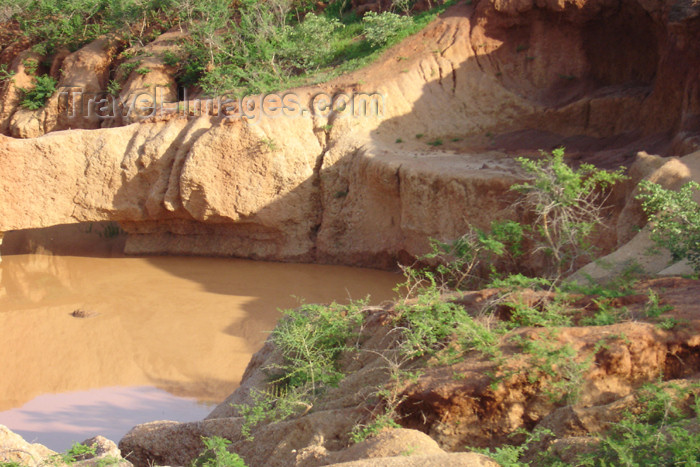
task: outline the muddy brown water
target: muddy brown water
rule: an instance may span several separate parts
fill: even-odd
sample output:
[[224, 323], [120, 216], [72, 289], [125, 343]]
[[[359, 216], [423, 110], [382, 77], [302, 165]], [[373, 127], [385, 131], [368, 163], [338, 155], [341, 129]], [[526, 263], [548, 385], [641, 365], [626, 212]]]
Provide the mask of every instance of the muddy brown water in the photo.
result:
[[[52, 254], [41, 242], [30, 242], [33, 254], [8, 254], [8, 250], [22, 251], [21, 242], [7, 234], [0, 269], [0, 422], [30, 440], [60, 450], [99, 433], [116, 441], [135, 424], [160, 419], [184, 421], [202, 419], [237, 386], [252, 353], [259, 349], [280, 316], [280, 309], [313, 302], [345, 301], [370, 295], [374, 304], [392, 298], [399, 275], [381, 271], [335, 266], [269, 263], [232, 259], [187, 257], [95, 257]], [[86, 317], [73, 317], [76, 310]]]

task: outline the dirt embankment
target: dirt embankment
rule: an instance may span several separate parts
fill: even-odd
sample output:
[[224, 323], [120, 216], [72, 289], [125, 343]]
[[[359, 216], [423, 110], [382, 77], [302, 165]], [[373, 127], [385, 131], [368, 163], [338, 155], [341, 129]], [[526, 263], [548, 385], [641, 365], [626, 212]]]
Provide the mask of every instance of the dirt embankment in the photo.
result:
[[[1, 95], [0, 130], [14, 137], [48, 135], [29, 139], [0, 137], [0, 176], [5, 189], [0, 192], [0, 231], [85, 221], [116, 220], [129, 232], [126, 252], [226, 255], [290, 261], [315, 261], [390, 267], [399, 259], [424, 252], [428, 237], [456, 237], [471, 223], [483, 228], [495, 217], [519, 217], [507, 188], [519, 177], [512, 156], [565, 145], [572, 161], [589, 160], [607, 168], [632, 164], [638, 151], [665, 156], [681, 156], [697, 149], [698, 87], [697, 7], [689, 2], [585, 1], [544, 3], [484, 0], [451, 8], [423, 32], [394, 47], [375, 65], [325, 85], [295, 90], [300, 106], [310, 107], [317, 93], [380, 93], [383, 97], [379, 115], [353, 116], [339, 110], [326, 115], [246, 119], [211, 116], [165, 116], [126, 126], [131, 120], [67, 119], [57, 95], [44, 110], [19, 109], [17, 88], [29, 79], [22, 65], [30, 53], [27, 43], [4, 40], [0, 60], [16, 71], [15, 84], [5, 84]], [[58, 55], [48, 71], [60, 78], [59, 86], [77, 85], [89, 91], [103, 88], [110, 69], [118, 64], [112, 45], [100, 40], [71, 54]], [[166, 83], [170, 94], [174, 83], [167, 67], [155, 62], [174, 39], [171, 32], [145, 47], [154, 72], [129, 77], [122, 95]], [[623, 190], [612, 201], [620, 210], [626, 201]], [[618, 245], [609, 234], [604, 245], [608, 251]], [[80, 126], [91, 130], [55, 131]]]
[[[407, 430], [385, 431], [378, 437], [354, 445], [349, 438], [353, 428], [382, 413], [384, 405], [378, 391], [395, 386], [389, 349], [397, 332], [394, 308], [368, 310], [358, 352], [351, 358], [342, 358], [341, 371], [348, 374], [336, 388], [331, 388], [315, 401], [312, 408], [279, 423], [253, 425], [252, 440], [241, 430], [245, 423], [236, 404], [255, 404], [254, 392], [268, 390], [269, 370], [280, 363], [282, 357], [270, 341], [252, 358], [240, 388], [201, 422], [185, 423], [158, 421], [137, 426], [120, 441], [120, 449], [134, 465], [164, 464], [186, 465], [202, 450], [201, 436], [221, 436], [232, 441], [231, 449], [253, 466], [325, 465], [366, 459], [357, 465], [388, 465], [383, 457], [406, 456], [440, 455], [444, 465], [490, 465], [486, 459], [464, 451], [477, 447], [495, 447], [524, 441], [524, 435], [515, 436], [518, 430], [552, 430], [537, 450], [573, 446], [565, 456], [570, 460], [596, 443], [594, 438], [582, 438], [604, 432], [639, 404], [634, 392], [647, 383], [664, 381], [683, 386], [696, 382], [700, 369], [699, 349], [700, 311], [694, 298], [700, 289], [697, 280], [669, 278], [639, 282], [632, 294], [616, 299], [612, 305], [627, 317], [617, 325], [556, 328], [527, 327], [516, 330], [500, 339], [505, 364], [474, 350], [449, 363], [436, 359], [411, 364], [405, 368], [413, 372], [422, 369], [418, 376], [403, 378], [401, 386], [386, 393], [396, 392], [396, 421]], [[548, 364], [544, 355], [520, 353], [518, 339], [538, 338], [547, 349], [570, 348], [575, 356], [568, 358], [556, 357]], [[658, 303], [666, 310], [662, 316], [680, 323], [668, 331], [647, 318], [649, 289], [658, 294]], [[465, 295], [458, 301], [473, 315], [479, 315], [495, 291], [482, 291]], [[597, 306], [589, 297], [578, 300], [582, 320], [593, 315]], [[451, 461], [446, 452], [463, 452], [464, 459]], [[552, 373], [545, 371], [546, 365], [555, 365]]]

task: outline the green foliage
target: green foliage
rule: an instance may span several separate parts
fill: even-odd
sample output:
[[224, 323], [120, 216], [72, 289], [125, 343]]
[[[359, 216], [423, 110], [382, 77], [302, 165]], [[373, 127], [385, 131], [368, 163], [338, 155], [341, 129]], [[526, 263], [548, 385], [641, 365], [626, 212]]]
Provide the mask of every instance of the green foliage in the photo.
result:
[[[564, 150], [560, 148], [538, 160], [518, 159], [529, 179], [524, 183], [515, 185], [511, 188], [522, 194], [519, 204], [532, 211], [534, 218], [534, 228], [511, 221], [493, 222], [489, 233], [469, 226], [465, 234], [449, 243], [431, 239], [431, 251], [420, 259], [438, 264], [433, 270], [408, 269], [409, 289], [420, 289], [410, 283], [433, 282], [458, 290], [472, 288], [478, 285], [489, 276], [493, 287], [513, 288], [527, 285], [534, 288], [553, 287], [559, 283], [564, 273], [571, 272], [582, 257], [589, 257], [595, 252], [589, 240], [595, 228], [602, 224], [602, 213], [605, 196], [601, 190], [624, 178], [622, 171], [610, 172], [598, 169], [588, 164], [583, 164], [577, 169], [570, 168], [564, 161]], [[534, 245], [534, 252], [543, 251], [547, 260], [543, 278], [528, 278], [521, 273], [502, 280], [502, 275], [508, 271], [508, 264], [514, 265], [516, 258], [522, 254], [524, 242]], [[490, 264], [489, 271], [480, 266], [485, 263]]]
[[313, 406], [313, 395], [309, 391], [307, 385], [295, 386], [277, 385], [273, 383], [271, 387], [263, 391], [255, 390], [251, 392], [252, 404], [233, 404], [235, 408], [244, 421], [241, 427], [241, 433], [247, 440], [253, 440], [252, 431], [262, 423], [274, 423], [282, 421], [292, 416], [308, 412]]
[[236, 410], [244, 419], [242, 434], [252, 440], [252, 430], [259, 424], [265, 422], [269, 423], [283, 420], [294, 414], [310, 410], [313, 405], [313, 401], [327, 386], [336, 386], [345, 375], [340, 371], [337, 361], [342, 352], [356, 348], [348, 343], [355, 335], [355, 329], [360, 326], [364, 318], [363, 309], [367, 302], [356, 301], [346, 305], [333, 304], [327, 305], [308, 304], [293, 310], [287, 310], [273, 332], [271, 338], [273, 343], [282, 356], [282, 362], [265, 368], [270, 374], [271, 381], [270, 386], [266, 391], [254, 391], [251, 395], [252, 403], [235, 405]]
[[[142, 45], [169, 29], [177, 27], [188, 33], [177, 52], [163, 52], [163, 62], [177, 69], [178, 84], [185, 86], [198, 86], [210, 95], [272, 91], [297, 85], [328, 80], [334, 76], [360, 67], [379, 55], [381, 48], [419, 30], [455, 1], [450, 1], [413, 17], [383, 16], [373, 22], [368, 19], [370, 34], [382, 43], [380, 48], [361, 38], [365, 32], [363, 19], [348, 10], [351, 5], [349, 0], [332, 1], [322, 14], [316, 13], [318, 4], [309, 0], [242, 0], [234, 2], [223, 0], [6, 0], [1, 13], [17, 21], [23, 33], [33, 41], [35, 50], [43, 56], [49, 55], [62, 46], [73, 50], [103, 35]], [[122, 59], [129, 60], [129, 53], [123, 53]]]
[[652, 318], [659, 318], [663, 314], [669, 311], [673, 310], [673, 306], [660, 304], [659, 296], [656, 292], [651, 289], [648, 289], [648, 300], [644, 308], [644, 313], [647, 317]]
[[118, 70], [121, 75], [121, 79], [123, 80], [127, 79], [134, 70], [140, 66], [141, 60], [130, 61], [122, 63], [118, 68]]
[[74, 443], [71, 448], [61, 455], [61, 459], [64, 463], [69, 464], [73, 463], [84, 458], [94, 457], [96, 453], [96, 445], [89, 446], [79, 443]]
[[[593, 453], [582, 457], [577, 464], [587, 466], [607, 466], [618, 465], [631, 466], [654, 465], [682, 465], [686, 466], [700, 465], [700, 433], [697, 429], [700, 418], [700, 399], [687, 388], [672, 385], [667, 388], [657, 384], [645, 386], [639, 393], [637, 398], [643, 409], [636, 413], [629, 413], [618, 423], [613, 425], [602, 439], [598, 449]], [[689, 398], [692, 402], [686, 403]], [[688, 408], [691, 413], [688, 417]]]
[[587, 282], [584, 284], [574, 281], [563, 281], [560, 286], [561, 290], [565, 292], [587, 295], [595, 295], [604, 298], [615, 298], [630, 295], [635, 293], [633, 287], [639, 280], [643, 272], [642, 268], [635, 260], [627, 264], [620, 273], [613, 276], [602, 283], [597, 282], [590, 276], [585, 277]]
[[227, 446], [231, 444], [230, 440], [217, 436], [201, 438], [206, 448], [191, 464], [195, 467], [246, 467], [245, 463], [239, 455], [228, 451]]
[[302, 306], [294, 310], [288, 310], [273, 332], [272, 337], [274, 343], [284, 357], [283, 363], [274, 367], [274, 370], [281, 372], [277, 380], [293, 387], [309, 384], [314, 394], [320, 385], [336, 385], [344, 375], [337, 369], [337, 359], [341, 352], [348, 349], [347, 342], [353, 335], [353, 330], [362, 323], [363, 315], [362, 309], [367, 303], [360, 301], [346, 305], [332, 304], [327, 306], [311, 304]]
[[651, 224], [651, 238], [659, 246], [669, 250], [674, 260], [680, 260], [686, 258], [696, 272], [700, 272], [700, 207], [693, 198], [694, 192], [700, 189], [700, 184], [693, 182], [686, 183], [677, 191], [667, 190], [657, 184], [644, 180], [639, 183], [640, 193], [637, 198], [641, 200], [643, 209], [648, 216]]
[[278, 151], [279, 147], [277, 143], [274, 139], [270, 138], [264, 138], [260, 140], [262, 141], [261, 142], [269, 151], [273, 152]]
[[5, 64], [0, 64], [0, 87], [1, 90], [5, 85], [13, 80], [15, 73], [14, 71], [10, 71], [7, 65]]
[[372, 47], [380, 47], [386, 45], [392, 38], [397, 36], [401, 30], [409, 27], [413, 21], [410, 16], [401, 16], [391, 12], [384, 12], [379, 14], [371, 11], [365, 14], [363, 18], [363, 28], [365, 37]]
[[439, 263], [436, 268], [437, 278], [442, 284], [458, 290], [475, 286], [482, 281], [475, 268], [482, 262], [493, 262], [496, 258], [506, 256], [516, 258], [522, 254], [523, 226], [513, 221], [492, 221], [490, 233], [470, 226], [468, 232], [449, 243], [431, 239], [431, 252], [423, 256], [423, 260], [435, 260]]
[[391, 411], [385, 411], [385, 412], [376, 417], [367, 425], [356, 425], [350, 434], [350, 438], [353, 443], [359, 443], [379, 433], [387, 428], [402, 428], [394, 419], [394, 413]]
[[570, 167], [564, 162], [564, 148], [558, 148], [550, 154], [541, 151], [542, 158], [538, 159], [517, 158], [530, 180], [511, 188], [524, 196], [521, 203], [534, 212], [535, 218], [534, 240], [538, 250], [544, 251], [552, 260], [551, 277], [560, 278], [563, 273], [572, 271], [581, 257], [591, 257], [594, 249], [589, 242], [590, 236], [596, 227], [603, 224], [601, 213], [605, 199], [602, 190], [625, 178], [621, 169], [615, 172], [600, 170], [589, 164], [582, 164], [577, 170]]
[[[186, 71], [189, 80], [196, 80], [196, 73], [200, 75], [198, 83], [207, 94], [219, 95], [227, 91], [237, 92], [244, 90], [256, 92], [271, 88], [281, 83], [284, 73], [279, 64], [278, 52], [283, 44], [287, 28], [287, 15], [289, 11], [289, 2], [282, 0], [275, 0], [268, 2], [259, 2], [255, 0], [243, 0], [239, 3], [238, 12], [232, 10], [227, 0], [207, 0], [199, 3], [188, 13], [189, 17], [191, 39], [186, 42], [184, 50], [189, 55], [188, 59], [191, 63]], [[233, 16], [237, 13], [239, 17], [237, 22]]]
[[48, 99], [53, 95], [56, 90], [57, 81], [53, 78], [47, 75], [43, 75], [36, 78], [35, 87], [29, 90], [23, 88], [19, 88], [23, 95], [21, 102], [21, 106], [30, 110], [37, 110], [43, 107]]
[[328, 64], [333, 55], [331, 47], [333, 34], [339, 29], [345, 26], [337, 19], [318, 16], [313, 13], [308, 13], [303, 22], [292, 28], [288, 28], [281, 52], [282, 58], [288, 66], [303, 72], [309, 72]]
[[25, 69], [25, 71], [28, 75], [32, 75], [36, 74], [37, 70], [38, 70], [39, 64], [37, 60], [32, 58], [28, 58], [30, 59], [23, 59], [22, 63]]
[[526, 434], [526, 439], [521, 445], [504, 445], [493, 449], [485, 448], [475, 448], [467, 447], [468, 449], [486, 455], [503, 467], [521, 467], [529, 465], [520, 461], [520, 459], [527, 450], [530, 449], [531, 445], [539, 441], [544, 437], [553, 435], [554, 433], [547, 429], [539, 428], [530, 433], [523, 429], [517, 430], [510, 435], [512, 436]]
[[109, 94], [114, 96], [118, 96], [122, 88], [121, 84], [115, 80], [110, 80], [107, 86], [106, 90]]
[[657, 326], [661, 329], [666, 330], [670, 330], [680, 323], [678, 320], [672, 317], [663, 317], [657, 324]]
[[14, 16], [25, 35], [44, 45], [47, 51], [64, 46], [73, 50], [103, 34], [118, 31], [126, 31], [127, 37], [132, 35], [132, 25], [139, 24], [133, 28], [139, 38], [151, 27], [160, 26], [161, 16], [165, 8], [172, 2], [167, 0], [35, 0], [31, 1], [17, 0], [5, 0], [17, 6]]
[[182, 59], [180, 55], [170, 50], [166, 50], [162, 56], [163, 63], [167, 66], [175, 67], [179, 65], [181, 60]]
[[443, 300], [436, 288], [425, 291], [417, 297], [414, 303], [397, 305], [396, 309], [398, 313], [396, 324], [402, 332], [402, 337], [400, 346], [403, 354], [409, 358], [420, 357], [426, 355], [433, 355], [447, 347], [453, 339], [458, 342], [462, 351], [477, 350], [485, 354], [493, 356], [499, 353], [498, 344], [498, 331], [490, 329], [470, 316], [462, 306]]
[[136, 73], [143, 75], [149, 74], [151, 70], [149, 68], [145, 67], [140, 67], [135, 70]]
[[496, 277], [486, 286], [490, 288], [497, 288], [506, 289], [507, 291], [511, 291], [528, 288], [533, 290], [548, 289], [553, 286], [552, 281], [548, 279], [539, 277], [532, 278], [519, 273], [511, 274], [505, 277]]
[[512, 294], [505, 300], [502, 303], [510, 308], [510, 318], [508, 324], [509, 327], [540, 327], [567, 326], [571, 325], [571, 317], [569, 316], [567, 296], [563, 295], [556, 295], [553, 300], [540, 300], [536, 305], [530, 305], [526, 304], [519, 293]]
[[102, 232], [99, 233], [99, 236], [103, 238], [110, 239], [115, 238], [125, 233], [121, 228], [118, 223], [111, 222], [104, 225]]
[[397, 10], [404, 13], [405, 15], [409, 14], [412, 7], [416, 0], [392, 0], [392, 9]]
[[605, 326], [614, 324], [630, 317], [629, 312], [626, 307], [616, 308], [611, 305], [611, 300], [607, 298], [602, 298], [598, 299], [594, 299], [593, 301], [597, 308], [595, 312], [594, 316], [582, 319], [580, 324], [587, 326]]
[[579, 397], [585, 372], [590, 367], [591, 361], [577, 361], [577, 351], [568, 344], [559, 344], [555, 331], [551, 330], [534, 338], [524, 338], [520, 336], [516, 336], [511, 339], [521, 346], [523, 354], [527, 355], [527, 362], [529, 366], [537, 371], [528, 371], [528, 379], [530, 383], [540, 382], [546, 395], [554, 402], [574, 403]]

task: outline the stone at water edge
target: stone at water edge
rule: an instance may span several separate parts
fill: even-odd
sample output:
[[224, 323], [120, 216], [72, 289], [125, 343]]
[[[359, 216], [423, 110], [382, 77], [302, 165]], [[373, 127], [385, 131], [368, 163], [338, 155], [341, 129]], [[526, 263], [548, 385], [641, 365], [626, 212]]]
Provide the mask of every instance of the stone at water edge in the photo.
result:
[[15, 463], [32, 467], [40, 465], [44, 459], [56, 454], [55, 452], [39, 444], [32, 444], [27, 442], [19, 435], [13, 432], [3, 425], [0, 425], [0, 463]]
[[[23, 466], [36, 467], [47, 465], [61, 466], [66, 465], [61, 460], [60, 454], [38, 443], [33, 444], [26, 441], [19, 435], [13, 432], [4, 426], [0, 424], [0, 463], [16, 463]], [[77, 467], [85, 467], [107, 463], [112, 466], [119, 467], [132, 467], [131, 463], [121, 457], [121, 453], [116, 443], [101, 436], [96, 436], [79, 443], [86, 446], [93, 446], [96, 454], [88, 456], [80, 456], [69, 465]]]

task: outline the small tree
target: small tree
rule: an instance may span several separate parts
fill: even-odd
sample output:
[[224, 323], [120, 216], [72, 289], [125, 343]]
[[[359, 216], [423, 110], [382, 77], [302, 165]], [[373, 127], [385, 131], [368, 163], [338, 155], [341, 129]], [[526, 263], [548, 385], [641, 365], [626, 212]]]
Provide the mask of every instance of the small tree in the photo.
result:
[[397, 35], [403, 29], [408, 27], [414, 20], [409, 16], [401, 16], [391, 12], [384, 12], [380, 14], [370, 11], [365, 14], [363, 18], [363, 27], [365, 36], [368, 42], [374, 47], [379, 47], [384, 45]]
[[693, 195], [696, 190], [700, 190], [700, 184], [693, 182], [686, 183], [677, 191], [668, 190], [647, 180], [642, 180], [640, 184], [640, 193], [636, 198], [642, 201], [642, 207], [649, 218], [651, 230], [651, 238], [659, 246], [667, 249], [671, 252], [673, 260], [687, 259], [696, 272], [700, 272], [700, 206], [693, 200]]
[[541, 151], [542, 158], [538, 159], [516, 158], [528, 176], [528, 180], [511, 188], [523, 195], [520, 203], [533, 211], [535, 216], [533, 235], [537, 251], [543, 251], [552, 258], [552, 273], [554, 279], [560, 279], [565, 273], [572, 272], [579, 259], [592, 256], [594, 249], [589, 240], [595, 228], [603, 223], [603, 205], [607, 197], [604, 189], [625, 178], [622, 168], [614, 172], [598, 169], [590, 164], [581, 164], [578, 169], [573, 169], [564, 162], [564, 148], [557, 148], [550, 154]]

